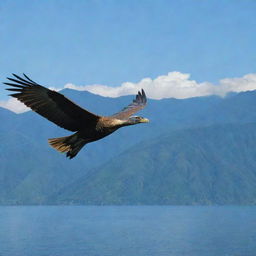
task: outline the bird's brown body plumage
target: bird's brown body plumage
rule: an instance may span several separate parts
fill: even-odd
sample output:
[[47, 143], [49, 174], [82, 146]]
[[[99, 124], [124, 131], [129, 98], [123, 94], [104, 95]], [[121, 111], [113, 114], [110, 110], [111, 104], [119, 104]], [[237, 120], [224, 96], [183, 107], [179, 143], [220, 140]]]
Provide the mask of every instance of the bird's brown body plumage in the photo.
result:
[[49, 139], [49, 144], [58, 151], [67, 153], [67, 157], [72, 158], [76, 155], [85, 144], [98, 140], [112, 133], [123, 126], [136, 124], [149, 121], [147, 119], [139, 117], [132, 117], [130, 116], [145, 107], [147, 99], [144, 91], [138, 93], [136, 97], [131, 104], [119, 112], [111, 116], [105, 117], [94, 114], [82, 108], [74, 103], [58, 92], [48, 89], [32, 80], [24, 74], [24, 79], [14, 74], [12, 75], [16, 78], [8, 78], [11, 82], [4, 83], [12, 88], [7, 88], [7, 90], [16, 92], [10, 95], [16, 98], [34, 111], [62, 128], [75, 132], [74, 134], [69, 136], [58, 138]]

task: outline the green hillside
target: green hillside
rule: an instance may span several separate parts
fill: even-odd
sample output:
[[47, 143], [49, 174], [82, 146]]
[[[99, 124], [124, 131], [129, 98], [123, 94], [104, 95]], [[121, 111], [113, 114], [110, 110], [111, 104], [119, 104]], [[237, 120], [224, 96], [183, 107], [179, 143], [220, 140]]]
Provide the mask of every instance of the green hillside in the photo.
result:
[[231, 125], [213, 126], [204, 128], [188, 129], [171, 133], [153, 140], [141, 143], [131, 148], [111, 161], [94, 170], [90, 174], [62, 190], [49, 199], [48, 203], [83, 204], [187, 204], [191, 205], [204, 204], [256, 204], [256, 124], [247, 124], [245, 125]]

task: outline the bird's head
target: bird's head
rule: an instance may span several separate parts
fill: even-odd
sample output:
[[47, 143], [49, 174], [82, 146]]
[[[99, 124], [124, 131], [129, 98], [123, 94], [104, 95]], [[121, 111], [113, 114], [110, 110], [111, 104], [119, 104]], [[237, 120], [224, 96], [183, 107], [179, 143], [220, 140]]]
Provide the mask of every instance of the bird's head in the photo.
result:
[[137, 116], [131, 116], [128, 120], [129, 124], [133, 125], [132, 124], [147, 123], [149, 122], [149, 119], [143, 117]]

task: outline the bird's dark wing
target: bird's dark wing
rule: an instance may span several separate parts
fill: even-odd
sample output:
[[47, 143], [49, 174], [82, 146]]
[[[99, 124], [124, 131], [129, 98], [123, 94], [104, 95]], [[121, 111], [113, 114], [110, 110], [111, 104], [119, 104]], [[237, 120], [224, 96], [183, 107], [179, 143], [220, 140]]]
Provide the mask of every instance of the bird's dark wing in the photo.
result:
[[111, 116], [112, 117], [123, 120], [128, 119], [130, 116], [144, 108], [146, 106], [147, 100], [146, 95], [143, 89], [142, 89], [140, 93], [140, 90], [131, 104], [130, 104], [119, 112]]
[[16, 78], [6, 78], [12, 82], [3, 83], [14, 88], [7, 88], [7, 90], [16, 92], [10, 95], [11, 96], [16, 98], [34, 111], [46, 118], [57, 125], [68, 130], [72, 131], [76, 131], [88, 126], [92, 125], [93, 127], [97, 122], [100, 117], [80, 107], [71, 101], [61, 94], [55, 91], [46, 88], [40, 85], [33, 81], [27, 76], [24, 73], [24, 79], [14, 74], [12, 75]]

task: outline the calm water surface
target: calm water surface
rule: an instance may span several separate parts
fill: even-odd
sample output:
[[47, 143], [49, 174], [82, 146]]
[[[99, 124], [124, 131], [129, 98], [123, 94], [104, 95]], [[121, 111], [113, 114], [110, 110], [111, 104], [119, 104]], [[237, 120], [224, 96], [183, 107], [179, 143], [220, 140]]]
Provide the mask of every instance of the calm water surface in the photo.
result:
[[0, 207], [0, 256], [104, 256], [178, 256], [183, 255], [194, 256], [230, 256], [256, 256], [256, 207], [216, 207], [150, 206], [41, 206], [29, 207]]

